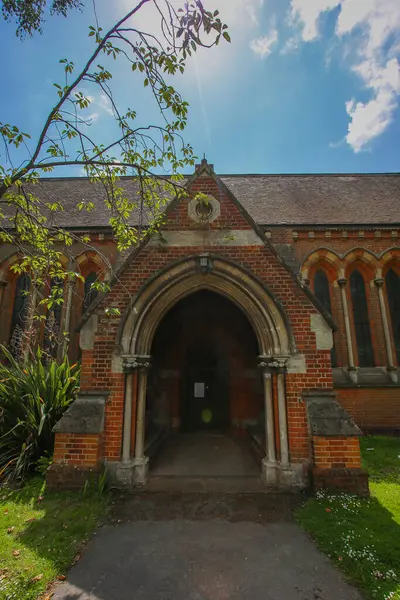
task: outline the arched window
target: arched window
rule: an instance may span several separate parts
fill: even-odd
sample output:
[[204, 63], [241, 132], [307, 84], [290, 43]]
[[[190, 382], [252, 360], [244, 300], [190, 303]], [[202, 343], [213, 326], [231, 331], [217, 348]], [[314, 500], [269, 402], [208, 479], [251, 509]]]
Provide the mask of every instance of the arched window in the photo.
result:
[[386, 287], [393, 333], [393, 337], [395, 345], [398, 365], [400, 362], [400, 277], [394, 270], [390, 269], [386, 275]]
[[[327, 275], [323, 270], [320, 269], [316, 271], [314, 279], [314, 292], [316, 297], [329, 313], [332, 314], [331, 305], [331, 301], [329, 281]], [[333, 346], [331, 350], [331, 358], [332, 366], [337, 367], [335, 347]]]
[[98, 293], [96, 289], [91, 286], [98, 280], [98, 276], [96, 272], [90, 272], [87, 276], [85, 280], [84, 287], [84, 298], [83, 302], [82, 311], [83, 313], [87, 309], [93, 300], [97, 297]]
[[49, 310], [46, 318], [44, 346], [46, 351], [53, 357], [57, 355], [57, 350], [61, 341], [60, 329], [61, 329], [62, 306], [62, 302], [56, 302], [57, 299], [63, 298], [64, 292], [64, 281], [57, 277], [50, 282], [50, 292], [55, 302]]
[[369, 319], [366, 292], [364, 279], [359, 271], [355, 270], [351, 273], [350, 280], [350, 290], [352, 303], [354, 326], [355, 330], [358, 354], [358, 362], [360, 367], [369, 367], [374, 366], [374, 359]]
[[24, 327], [27, 314], [28, 302], [28, 294], [31, 284], [31, 280], [29, 275], [25, 273], [19, 277], [16, 283], [14, 302], [12, 317], [10, 336], [11, 338], [17, 327], [23, 329]]

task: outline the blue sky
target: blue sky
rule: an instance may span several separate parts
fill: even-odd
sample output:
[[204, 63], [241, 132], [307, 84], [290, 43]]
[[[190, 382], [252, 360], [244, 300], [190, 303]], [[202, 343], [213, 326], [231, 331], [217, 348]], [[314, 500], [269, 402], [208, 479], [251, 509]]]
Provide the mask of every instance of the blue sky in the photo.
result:
[[[190, 104], [189, 124], [185, 136], [200, 157], [204, 151], [219, 173], [389, 172], [400, 171], [400, 80], [399, 69], [400, 47], [400, 1], [394, 0], [206, 0], [206, 5], [220, 10], [222, 20], [228, 24], [232, 39], [232, 44], [201, 52], [188, 65], [186, 74], [176, 78], [175, 85]], [[43, 34], [21, 42], [16, 38], [12, 24], [0, 23], [0, 50], [2, 59], [2, 88], [0, 96], [0, 121], [15, 124], [35, 137], [47, 113], [56, 100], [52, 82], [63, 82], [59, 58], [67, 57], [82, 65], [92, 46], [92, 40], [87, 37], [88, 25], [94, 23], [92, 2], [86, 1], [84, 13], [74, 12], [66, 19], [54, 17], [48, 19]], [[159, 122], [157, 111], [137, 76], [120, 66], [115, 71], [114, 92], [121, 106], [136, 109], [140, 123]], [[109, 104], [98, 93], [87, 110], [92, 119], [92, 130], [102, 139], [111, 139], [111, 117]], [[131, 0], [96, 0], [99, 22], [106, 28], [134, 4]], [[151, 7], [145, 8], [139, 18], [141, 26], [155, 32], [157, 24]], [[52, 175], [76, 175], [81, 173], [76, 169], [62, 169]]]

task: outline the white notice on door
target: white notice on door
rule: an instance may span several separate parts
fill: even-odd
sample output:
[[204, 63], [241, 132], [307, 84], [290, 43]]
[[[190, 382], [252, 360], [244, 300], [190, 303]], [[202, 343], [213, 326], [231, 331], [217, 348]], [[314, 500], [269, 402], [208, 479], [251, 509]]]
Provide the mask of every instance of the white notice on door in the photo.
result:
[[204, 398], [205, 396], [205, 383], [203, 382], [198, 382], [194, 383], [194, 397], [197, 398]]

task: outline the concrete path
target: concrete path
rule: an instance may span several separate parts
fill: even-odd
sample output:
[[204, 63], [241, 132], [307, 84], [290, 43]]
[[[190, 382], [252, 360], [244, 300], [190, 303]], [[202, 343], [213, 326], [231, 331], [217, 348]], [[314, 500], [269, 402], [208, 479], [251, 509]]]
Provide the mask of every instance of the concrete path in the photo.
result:
[[[344, 582], [342, 576], [318, 551], [315, 546], [286, 513], [277, 512], [278, 522], [268, 522], [266, 508], [269, 501], [257, 510], [257, 502], [263, 502], [261, 494], [232, 501], [229, 511], [223, 511], [224, 499], [219, 498], [214, 509], [215, 499], [199, 495], [192, 497], [194, 509], [190, 510], [191, 503], [186, 499], [185, 518], [177, 518], [179, 501], [176, 496], [168, 507], [167, 496], [152, 502], [146, 494], [126, 502], [117, 523], [106, 525], [99, 530], [80, 560], [71, 570], [66, 581], [55, 589], [54, 600], [362, 600], [360, 593]], [[287, 500], [280, 503], [287, 508], [292, 502]], [[210, 505], [212, 509], [200, 510], [203, 504]], [[140, 504], [142, 510], [135, 514], [134, 508]], [[223, 515], [220, 519], [208, 517], [219, 514]], [[130, 509], [132, 521], [126, 520]], [[148, 519], [141, 519], [144, 513]]]
[[216, 432], [205, 432], [195, 433], [179, 433], [168, 438], [164, 443], [161, 450], [155, 458], [151, 468], [151, 476], [185, 476], [200, 477], [204, 476], [211, 477], [244, 476], [260, 476], [260, 470], [243, 439]]

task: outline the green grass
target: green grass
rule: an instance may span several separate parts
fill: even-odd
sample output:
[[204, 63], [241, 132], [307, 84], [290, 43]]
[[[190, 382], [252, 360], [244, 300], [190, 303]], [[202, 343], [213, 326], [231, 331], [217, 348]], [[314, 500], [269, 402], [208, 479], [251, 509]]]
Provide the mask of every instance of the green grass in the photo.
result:
[[49, 583], [58, 578], [62, 578], [77, 554], [98, 524], [107, 515], [108, 503], [107, 497], [94, 490], [85, 495], [81, 492], [47, 493], [43, 478], [32, 478], [21, 490], [0, 489], [0, 600], [32, 600], [45, 591]]
[[319, 494], [317, 498], [311, 498], [296, 513], [296, 518], [303, 528], [312, 535], [320, 549], [328, 555], [343, 571], [349, 580], [359, 586], [366, 598], [373, 600], [400, 600], [400, 438], [377, 436], [361, 438], [361, 445], [364, 467], [370, 474], [371, 499], [362, 499], [354, 496]]

